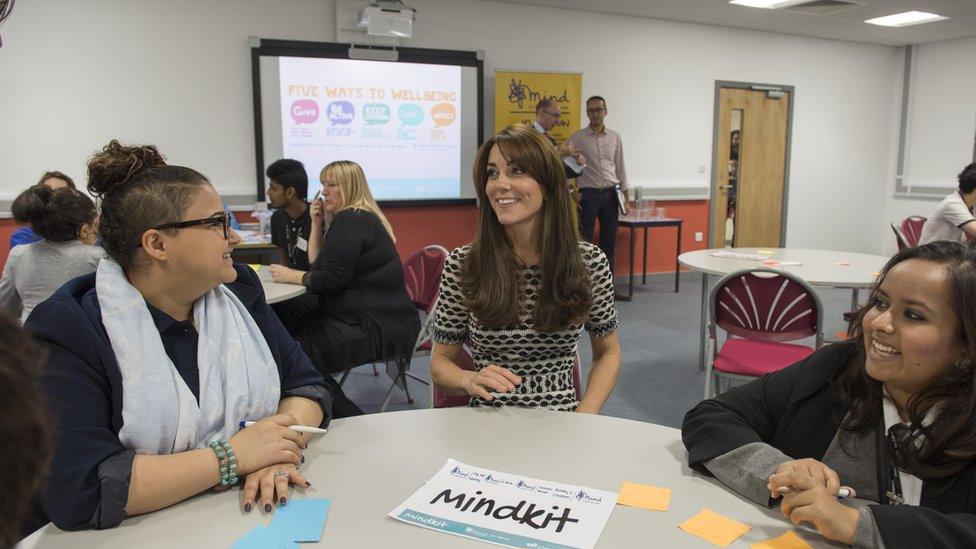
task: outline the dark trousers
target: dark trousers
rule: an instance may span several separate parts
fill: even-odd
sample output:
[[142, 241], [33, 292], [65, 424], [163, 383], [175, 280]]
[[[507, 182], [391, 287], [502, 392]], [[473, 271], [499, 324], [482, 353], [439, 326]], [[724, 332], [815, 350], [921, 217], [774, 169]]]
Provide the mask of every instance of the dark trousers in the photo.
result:
[[614, 253], [618, 222], [618, 202], [615, 188], [599, 189], [581, 188], [580, 219], [582, 238], [592, 243], [596, 219], [600, 221], [600, 236], [598, 245], [607, 257], [612, 273], [614, 269]]

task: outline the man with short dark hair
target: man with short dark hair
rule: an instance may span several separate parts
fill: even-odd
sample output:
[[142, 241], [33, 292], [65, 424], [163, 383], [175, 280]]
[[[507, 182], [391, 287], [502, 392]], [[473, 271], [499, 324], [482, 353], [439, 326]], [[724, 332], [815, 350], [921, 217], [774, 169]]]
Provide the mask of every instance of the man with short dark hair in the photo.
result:
[[593, 241], [595, 222], [599, 217], [600, 227], [599, 246], [607, 257], [612, 272], [614, 268], [614, 252], [618, 221], [618, 200], [616, 190], [618, 186], [625, 197], [628, 189], [620, 134], [604, 126], [604, 121], [607, 111], [605, 98], [598, 96], [593, 96], [586, 100], [586, 113], [590, 122], [588, 127], [579, 130], [572, 135], [570, 140], [585, 156], [587, 161], [582, 174], [577, 181], [581, 194], [580, 219], [583, 239]]
[[302, 163], [292, 159], [279, 159], [267, 167], [266, 174], [270, 181], [267, 192], [268, 199], [275, 210], [270, 220], [272, 244], [282, 249], [288, 267], [301, 270], [308, 270], [310, 263], [308, 255], [308, 241], [311, 229], [311, 219], [307, 202], [308, 176]]
[[919, 245], [940, 240], [961, 240], [964, 235], [970, 240], [976, 240], [976, 218], [973, 214], [973, 208], [976, 203], [976, 163], [971, 163], [962, 170], [958, 177], [958, 189], [944, 199], [938, 206], [932, 216], [927, 219], [923, 227], [919, 241]]

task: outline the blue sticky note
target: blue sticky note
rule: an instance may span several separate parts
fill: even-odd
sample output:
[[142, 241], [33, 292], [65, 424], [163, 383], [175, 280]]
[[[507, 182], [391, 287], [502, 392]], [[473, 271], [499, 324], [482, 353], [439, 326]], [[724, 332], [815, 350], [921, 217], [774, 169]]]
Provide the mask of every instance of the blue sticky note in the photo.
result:
[[268, 529], [273, 531], [280, 536], [295, 542], [316, 542], [321, 540], [331, 503], [331, 499], [289, 499], [285, 506], [278, 507]]
[[276, 533], [271, 531], [263, 526], [259, 525], [252, 530], [244, 537], [233, 545], [231, 549], [298, 549], [298, 545]]

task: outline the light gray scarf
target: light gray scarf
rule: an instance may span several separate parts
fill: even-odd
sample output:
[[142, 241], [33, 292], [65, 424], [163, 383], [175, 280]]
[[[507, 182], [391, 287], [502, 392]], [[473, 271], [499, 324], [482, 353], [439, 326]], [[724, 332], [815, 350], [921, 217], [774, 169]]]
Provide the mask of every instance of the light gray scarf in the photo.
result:
[[123, 445], [139, 454], [162, 455], [204, 447], [212, 440], [229, 438], [238, 431], [240, 421], [256, 420], [275, 414], [280, 400], [280, 380], [277, 367], [266, 340], [249, 312], [236, 296], [222, 285], [208, 292], [193, 304], [193, 322], [199, 334], [197, 352], [199, 376], [199, 404], [165, 351], [158, 331], [141, 293], [129, 283], [120, 266], [113, 260], [101, 259], [96, 274], [96, 288], [102, 319], [122, 375], [123, 401], [123, 425], [118, 436]]

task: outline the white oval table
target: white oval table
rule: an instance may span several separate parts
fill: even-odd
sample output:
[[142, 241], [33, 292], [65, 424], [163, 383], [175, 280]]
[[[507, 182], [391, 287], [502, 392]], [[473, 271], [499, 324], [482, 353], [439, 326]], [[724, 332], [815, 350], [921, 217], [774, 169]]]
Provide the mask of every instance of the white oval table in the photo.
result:
[[[730, 248], [697, 250], [681, 254], [678, 259], [679, 263], [688, 268], [702, 273], [702, 288], [700, 344], [700, 368], [704, 369], [709, 286], [709, 276], [723, 276], [742, 269], [769, 267], [759, 260], [715, 257], [714, 252], [725, 251], [758, 255], [770, 260], [801, 263], [798, 265], [784, 265], [773, 267], [801, 278], [813, 286], [852, 289], [852, 310], [857, 309], [857, 290], [873, 286], [879, 272], [891, 257], [840, 251], [790, 248]], [[759, 250], [772, 253], [758, 254]]]
[[[480, 467], [616, 492], [625, 480], [673, 489], [667, 513], [616, 506], [596, 547], [603, 548], [662, 547], [715, 548], [711, 544], [676, 527], [705, 507], [753, 527], [729, 547], [746, 549], [752, 543], [778, 536], [793, 527], [777, 509], [762, 508], [734, 494], [713, 480], [688, 469], [679, 430], [629, 420], [581, 414], [520, 409], [483, 409], [455, 408], [374, 414], [333, 421], [326, 436], [312, 441], [302, 471], [314, 485], [305, 496], [333, 499], [322, 541], [314, 546], [342, 548], [485, 548], [486, 544], [409, 525], [387, 517], [387, 513], [409, 496], [451, 458]], [[63, 532], [49, 524], [23, 541], [21, 549], [228, 548], [257, 525], [268, 526], [271, 517], [257, 509], [246, 515], [240, 507], [240, 490], [227, 493], [207, 493], [155, 513], [125, 520], [118, 528], [97, 531]], [[793, 529], [814, 547], [834, 547], [813, 531], [798, 527]]]
[[264, 290], [266, 302], [272, 304], [290, 299], [305, 294], [307, 290], [304, 286], [295, 284], [286, 284], [274, 282], [267, 266], [261, 266], [258, 271], [258, 275]]

